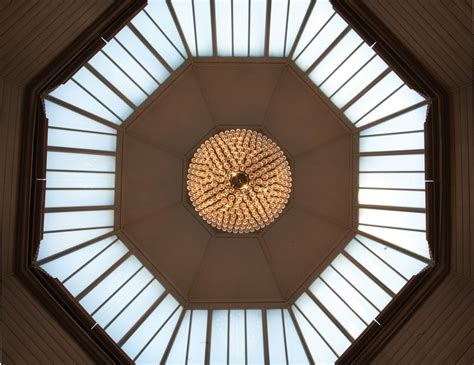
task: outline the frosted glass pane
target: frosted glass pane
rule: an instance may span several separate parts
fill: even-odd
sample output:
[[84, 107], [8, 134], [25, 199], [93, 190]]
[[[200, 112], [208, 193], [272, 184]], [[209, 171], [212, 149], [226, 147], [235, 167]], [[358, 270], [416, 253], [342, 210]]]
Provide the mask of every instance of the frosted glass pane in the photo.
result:
[[362, 130], [360, 133], [361, 136], [365, 136], [378, 134], [391, 133], [414, 131], [424, 130], [424, 124], [426, 120], [427, 109], [428, 105], [424, 105], [411, 111], [390, 119], [385, 122], [379, 124], [369, 128]]
[[94, 311], [136, 272], [142, 265], [136, 257], [132, 256], [127, 259], [103, 280], [82, 299], [80, 303], [88, 313], [92, 313]]
[[228, 322], [228, 310], [213, 310], [212, 315], [212, 333], [210, 353], [210, 363], [213, 365], [227, 365], [227, 344]]
[[200, 57], [207, 56], [212, 56], [213, 51], [212, 46], [212, 34], [211, 19], [210, 4], [210, 0], [194, 0], [197, 37], [198, 53]]
[[46, 233], [44, 234], [40, 244], [37, 260], [40, 260], [44, 258], [63, 251], [70, 248], [77, 246], [77, 245], [103, 235], [112, 231], [113, 227], [110, 228], [96, 229], [50, 233]]
[[57, 207], [66, 207], [89, 206], [110, 206], [114, 204], [114, 200], [115, 190], [46, 190], [45, 206], [46, 208]]
[[104, 328], [149, 282], [153, 278], [150, 272], [144, 268], [142, 268], [139, 273], [135, 276], [125, 285], [93, 315], [94, 319]]
[[[323, 83], [319, 86], [325, 95], [330, 96], [334, 94], [347, 80], [354, 75], [356, 71], [360, 69], [363, 65], [373, 57], [375, 53], [367, 44], [363, 44]], [[342, 106], [343, 101], [341, 96], [341, 100], [337, 105]], [[350, 88], [346, 91], [349, 95]], [[332, 101], [336, 103], [337, 98]], [[345, 98], [350, 98], [347, 94]]]
[[99, 241], [63, 256], [41, 266], [42, 268], [52, 276], [57, 278], [61, 281], [65, 279], [73, 273], [98, 253], [114, 242], [117, 238], [113, 236]]
[[[132, 23], [150, 44], [160, 55], [171, 68], [176, 69], [184, 62], [184, 59], [168, 40], [162, 32], [155, 26], [150, 18], [142, 10], [132, 21]], [[132, 34], [125, 34], [132, 31], [129, 29], [124, 27], [124, 34], [117, 36], [119, 40], [123, 37], [132, 37]]]
[[403, 207], [425, 208], [425, 192], [414, 191], [392, 190], [366, 189], [359, 189], [358, 196], [359, 204], [374, 205], [396, 206]]
[[322, 304], [350, 334], [353, 338], [357, 338], [362, 333], [366, 326], [350, 309], [342, 300], [338, 298], [322, 280], [318, 278], [310, 287], [309, 289]]
[[134, 110], [121, 98], [110, 89], [101, 81], [87, 69], [83, 67], [73, 76], [73, 79], [86, 89], [119, 117], [124, 121]]
[[376, 84], [347, 109], [344, 113], [352, 122], [356, 122], [374, 107], [403, 84], [403, 81], [392, 71]]
[[114, 188], [115, 184], [115, 174], [107, 173], [92, 173], [70, 172], [47, 171], [46, 176], [46, 187], [49, 188]]
[[424, 155], [420, 154], [416, 154], [412, 155], [398, 155], [376, 156], [366, 156], [360, 157], [359, 162], [359, 169], [361, 172], [372, 171], [424, 171]]
[[321, 31], [304, 52], [296, 59], [296, 63], [302, 71], [306, 71], [321, 55], [342, 32], [347, 26], [347, 23], [340, 17], [336, 14], [330, 21]]
[[271, 309], [266, 311], [267, 319], [267, 332], [268, 336], [269, 358], [271, 364], [286, 364], [285, 345], [283, 330], [282, 314], [281, 309]]
[[76, 296], [114, 264], [129, 251], [122, 242], [118, 241], [94, 259], [68, 280], [64, 282], [65, 287], [69, 290], [72, 295]]
[[288, 356], [288, 360], [289, 364], [297, 364], [299, 365], [308, 364], [308, 360], [298, 334], [297, 333], [292, 319], [287, 308], [282, 311], [284, 315], [285, 331], [287, 346]]
[[424, 173], [359, 173], [359, 186], [362, 187], [386, 188], [415, 189], [425, 189], [425, 180]]
[[331, 97], [331, 101], [339, 108], [341, 108], [345, 105], [360, 92], [379, 76], [382, 72], [386, 70], [388, 66], [380, 57], [376, 56], [361, 69], [360, 70], [352, 69], [352, 72], [356, 72], [354, 76], [341, 88]]
[[294, 305], [292, 308], [300, 328], [303, 335], [313, 358], [316, 363], [327, 364], [334, 364], [337, 359], [336, 355], [333, 352], [311, 326], [308, 322], [301, 314]]
[[218, 56], [232, 56], [232, 33], [231, 6], [231, 2], [226, 0], [215, 0], [216, 26], [217, 52]]
[[313, 326], [317, 328], [320, 333], [336, 352], [339, 356], [350, 346], [350, 342], [330, 319], [326, 315], [312, 299], [304, 292], [295, 303], [298, 307], [306, 316]]
[[427, 258], [431, 258], [425, 232], [408, 231], [404, 230], [381, 227], [375, 227], [363, 225], [359, 225], [358, 229], [381, 239], [418, 254]]
[[[142, 353], [135, 362], [137, 364], [158, 364], [162, 358], [170, 340], [182, 310], [181, 306], [172, 316], [161, 329], [151, 342]], [[188, 362], [189, 365], [194, 363]]]
[[392, 266], [408, 280], [414, 275], [418, 274], [426, 265], [425, 263], [394, 249], [375, 241], [361, 235], [357, 235], [356, 238], [361, 242], [368, 248], [379, 256], [379, 257]]
[[364, 224], [368, 224], [380, 226], [387, 226], [395, 228], [403, 228], [425, 230], [426, 221], [424, 213], [407, 212], [387, 210], [370, 209], [362, 208], [359, 211], [359, 223]]
[[233, 9], [234, 31], [234, 56], [246, 57], [248, 54], [249, 18], [248, 20], [249, 12], [249, 0], [233, 0]]
[[364, 273], [345, 257], [340, 254], [336, 258], [331, 264], [341, 275], [355, 287], [373, 304], [381, 311], [390, 301], [391, 297], [382, 289], [368, 276]]
[[178, 306], [178, 302], [169, 294], [146, 319], [122, 347], [123, 350], [133, 359], [137, 356], [139, 352], [171, 315]]
[[[119, 316], [119, 317], [112, 322], [106, 330], [109, 335], [114, 341], [118, 342], [126, 333], [141, 317], [159, 297], [163, 293], [164, 289], [160, 283], [155, 279]], [[127, 349], [135, 351], [137, 346], [137, 334], [149, 334], [150, 337], [141, 339], [143, 346], [151, 336], [148, 331], [151, 326], [149, 321], [150, 317], [156, 320], [156, 313], [160, 306], [145, 320], [146, 325], [145, 328], [140, 327], [128, 341], [128, 345]], [[160, 305], [167, 299], [167, 304], [171, 300], [169, 294]], [[151, 316], [155, 313], [155, 316]], [[134, 351], [134, 357], [136, 354]]]
[[303, 20], [308, 8], [310, 1], [308, 0], [300, 0], [298, 1], [290, 1], [289, 17], [288, 22], [286, 46], [285, 56], [289, 56], [289, 54], [292, 48], [297, 35], [301, 27]]
[[[153, 79], [137, 61], [130, 56], [115, 39], [111, 39], [102, 50], [110, 57], [124, 70], [125, 70], [136, 83], [149, 94], [158, 88], [158, 84]], [[146, 61], [148, 58], [152, 63], [154, 56], [150, 54], [148, 50], [139, 51], [141, 49], [136, 49], [129, 44], [123, 43], [132, 54], [142, 62]], [[143, 53], [138, 54], [133, 51], [138, 51]], [[135, 48], [141, 48], [138, 44]], [[120, 32], [122, 33], [127, 28], [125, 28]], [[120, 42], [124, 41], [123, 37]], [[143, 43], [141, 47], [144, 47]]]
[[229, 364], [234, 365], [241, 364], [245, 364], [245, 323], [244, 310], [231, 310], [230, 313], [229, 343]]
[[293, 59], [295, 59], [301, 52], [309, 43], [312, 39], [323, 26], [334, 12], [329, 0], [318, 0], [315, 5], [313, 9], [296, 48]]
[[136, 84], [132, 82], [130, 78], [108, 58], [101, 52], [99, 52], [88, 62], [116, 88], [137, 106], [141, 104], [147, 97], [147, 96]]
[[250, 16], [250, 56], [255, 57], [263, 57], [265, 49], [265, 35], [266, 13], [266, 4], [267, 0], [250, 0], [251, 13]]
[[[170, 74], [164, 66], [128, 27], [125, 27], [115, 36], [128, 50], [140, 63], [158, 82], [163, 83], [168, 78]], [[151, 84], [148, 90], [150, 89], [150, 93], [155, 90], [155, 88], [151, 89], [151, 88]], [[154, 37], [156, 37], [155, 33]]]
[[359, 37], [356, 32], [352, 30], [347, 34], [343, 38], [324, 58], [315, 68], [309, 75], [310, 79], [317, 85], [320, 85], [336, 68], [340, 64], [362, 43], [362, 39]]
[[113, 226], [114, 220], [114, 210], [94, 210], [92, 211], [83, 211], [61, 212], [45, 213], [44, 218], [44, 231], [66, 230], [91, 227], [106, 227]]
[[180, 365], [186, 363], [186, 354], [188, 338], [189, 330], [190, 318], [191, 310], [187, 310], [184, 316], [177, 334], [174, 341], [173, 345], [167, 360], [165, 364], [174, 365]]
[[77, 153], [57, 152], [48, 151], [47, 156], [47, 169], [52, 170], [73, 170], [86, 171], [115, 172], [115, 156], [94, 155], [96, 154]]
[[64, 147], [71, 148], [98, 150], [114, 152], [116, 151], [116, 136], [85, 132], [81, 132], [49, 128], [48, 131], [48, 146]]
[[45, 106], [46, 116], [48, 120], [48, 126], [75, 129], [89, 131], [94, 131], [106, 133], [116, 134], [116, 129], [107, 126], [82, 115], [48, 100], [44, 100]]
[[191, 329], [189, 349], [188, 360], [188, 364], [193, 365], [204, 364], [205, 357], [206, 341], [207, 326], [207, 322], [208, 310], [193, 310], [192, 325]]
[[378, 314], [378, 312], [370, 302], [369, 302], [356, 290], [339, 274], [330, 266], [321, 274], [321, 278], [349, 305], [366, 323], [370, 323]]
[[107, 120], [115, 124], [121, 124], [121, 120], [120, 120], [106, 108], [95, 99], [72, 80], [70, 80], [64, 84], [63, 84], [51, 92], [50, 95], [88, 112]]
[[196, 50], [194, 27], [193, 9], [192, 0], [173, 0], [172, 3], [174, 9], [182, 30], [186, 39], [187, 43], [192, 55], [195, 56], [197, 55]]
[[359, 148], [360, 152], [390, 151], [401, 150], [420, 149], [424, 149], [424, 132], [417, 132], [415, 133], [409, 133], [388, 135], [364, 137], [361, 137], [359, 141]]
[[247, 355], [248, 365], [258, 365], [264, 363], [263, 342], [262, 312], [262, 311], [257, 309], [257, 310], [246, 310], [247, 324]]
[[284, 55], [286, 25], [288, 2], [290, 0], [273, 0], [271, 7], [270, 27], [269, 50], [269, 56], [274, 57], [283, 57]]

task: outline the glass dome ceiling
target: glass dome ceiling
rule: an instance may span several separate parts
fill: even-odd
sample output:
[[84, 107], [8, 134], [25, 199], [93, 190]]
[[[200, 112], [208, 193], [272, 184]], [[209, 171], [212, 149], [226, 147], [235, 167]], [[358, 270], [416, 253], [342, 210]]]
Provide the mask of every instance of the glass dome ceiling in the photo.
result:
[[[424, 129], [429, 101], [410, 88], [333, 9], [329, 1], [283, 0], [178, 0], [169, 2], [149, 0], [149, 4], [141, 11], [65, 83], [45, 96], [44, 103], [48, 124], [48, 143], [43, 236], [35, 263], [51, 276], [58, 279], [81, 306], [121, 349], [136, 363], [287, 364], [334, 363], [370, 325], [380, 325], [376, 318], [411, 278], [431, 263], [426, 233]], [[358, 224], [354, 237], [322, 272], [295, 300], [280, 308], [262, 305], [250, 308], [210, 306], [206, 309], [195, 309], [175, 298], [127, 245], [118, 238], [114, 221], [117, 150], [117, 131], [149, 97], [178, 72], [181, 65], [193, 57], [239, 57], [286, 57], [314, 87], [319, 89], [354, 126], [358, 135], [358, 199]]]

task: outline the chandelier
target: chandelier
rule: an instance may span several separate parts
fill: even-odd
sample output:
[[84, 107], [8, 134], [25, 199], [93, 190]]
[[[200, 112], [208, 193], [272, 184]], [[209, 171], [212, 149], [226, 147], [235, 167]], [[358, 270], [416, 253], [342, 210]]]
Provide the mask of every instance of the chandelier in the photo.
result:
[[187, 178], [187, 186], [189, 197], [198, 214], [210, 225], [220, 230], [233, 233], [246, 233], [256, 231], [273, 222], [282, 212], [288, 201], [292, 185], [290, 166], [283, 152], [272, 140], [262, 134], [255, 131], [243, 129], [231, 129], [217, 134], [205, 141], [196, 151], [189, 166]]

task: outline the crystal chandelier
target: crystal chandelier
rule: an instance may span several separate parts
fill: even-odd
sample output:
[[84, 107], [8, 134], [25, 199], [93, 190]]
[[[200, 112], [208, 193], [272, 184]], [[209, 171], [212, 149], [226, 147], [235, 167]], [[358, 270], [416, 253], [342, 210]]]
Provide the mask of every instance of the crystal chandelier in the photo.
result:
[[243, 129], [232, 129], [217, 134], [205, 141], [196, 151], [189, 166], [187, 178], [187, 188], [190, 199], [198, 214], [210, 225], [220, 230], [233, 233], [245, 233], [257, 231], [274, 221], [281, 213], [288, 201], [292, 185], [290, 166], [283, 152], [272, 140], [262, 134], [255, 131]]

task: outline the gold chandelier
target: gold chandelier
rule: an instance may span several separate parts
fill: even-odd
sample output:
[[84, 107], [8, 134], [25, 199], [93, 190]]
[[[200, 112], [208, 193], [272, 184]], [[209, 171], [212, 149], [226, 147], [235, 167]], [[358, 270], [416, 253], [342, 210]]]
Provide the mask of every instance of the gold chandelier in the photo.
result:
[[243, 129], [232, 129], [217, 134], [205, 141], [196, 151], [189, 166], [187, 178], [187, 188], [190, 199], [198, 214], [210, 225], [220, 230], [233, 233], [245, 233], [257, 231], [274, 221], [281, 213], [288, 201], [292, 185], [290, 166], [283, 152], [272, 140], [262, 134], [255, 131]]

